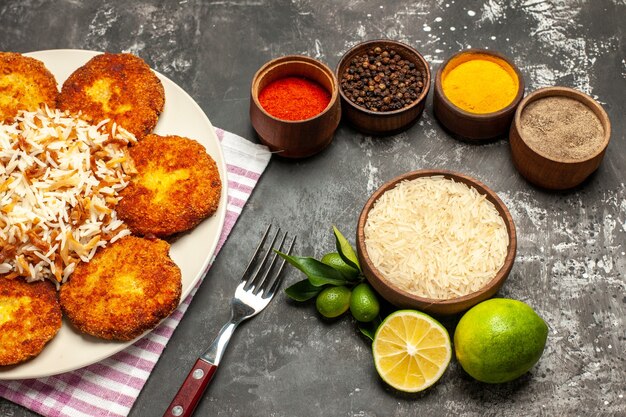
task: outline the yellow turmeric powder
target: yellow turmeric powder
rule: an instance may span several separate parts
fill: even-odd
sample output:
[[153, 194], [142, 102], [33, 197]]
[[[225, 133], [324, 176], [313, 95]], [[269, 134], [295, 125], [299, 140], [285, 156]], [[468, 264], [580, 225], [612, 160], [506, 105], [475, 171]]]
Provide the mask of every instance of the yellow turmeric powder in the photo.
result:
[[515, 98], [518, 92], [518, 77], [514, 69], [505, 61], [497, 57], [485, 54], [470, 54], [462, 54], [450, 62], [442, 73], [442, 85], [443, 91], [448, 100], [461, 109], [471, 113], [484, 114], [495, 112], [508, 106]]

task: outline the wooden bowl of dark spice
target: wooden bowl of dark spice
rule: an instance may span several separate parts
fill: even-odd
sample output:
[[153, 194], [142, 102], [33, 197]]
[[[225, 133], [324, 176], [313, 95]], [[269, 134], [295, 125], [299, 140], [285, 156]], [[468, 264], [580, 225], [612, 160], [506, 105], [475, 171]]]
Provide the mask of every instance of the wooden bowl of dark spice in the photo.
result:
[[339, 81], [343, 115], [356, 129], [364, 133], [374, 135], [391, 135], [407, 129], [415, 123], [423, 112], [430, 84], [430, 70], [427, 62], [419, 52], [408, 45], [393, 40], [373, 40], [358, 44], [344, 54], [337, 68], [337, 77]]
[[565, 190], [579, 185], [598, 168], [601, 163], [610, 140], [611, 128], [609, 118], [600, 104], [582, 92], [567, 87], [550, 87], [537, 90], [529, 95], [520, 103], [510, 130], [510, 143], [513, 162], [517, 169], [529, 182], [544, 188], [556, 190]]
[[341, 117], [341, 108], [338, 93], [338, 84], [333, 71], [321, 62], [307, 56], [291, 55], [275, 59], [262, 66], [253, 77], [251, 88], [250, 109], [251, 122], [261, 142], [266, 145], [279, 156], [287, 158], [303, 158], [311, 156], [326, 148], [331, 142]]

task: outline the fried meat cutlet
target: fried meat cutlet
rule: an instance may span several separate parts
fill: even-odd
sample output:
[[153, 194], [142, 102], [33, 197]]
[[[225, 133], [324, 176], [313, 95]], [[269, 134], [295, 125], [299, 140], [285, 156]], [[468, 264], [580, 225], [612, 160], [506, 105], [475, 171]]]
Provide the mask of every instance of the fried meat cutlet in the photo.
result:
[[142, 59], [134, 55], [126, 53], [114, 54], [105, 53], [96, 56], [72, 73], [62, 86], [59, 98], [59, 106], [61, 110], [68, 110], [73, 113], [82, 112], [83, 117], [90, 122], [96, 123], [107, 118], [133, 133], [139, 140], [153, 130], [164, 107], [165, 95], [162, 83]]
[[193, 228], [205, 218], [210, 216], [217, 210], [221, 192], [221, 182], [219, 172], [215, 162], [207, 153], [204, 147], [194, 140], [177, 136], [160, 136], [151, 134], [129, 150], [138, 172], [128, 185], [120, 194], [122, 198], [116, 207], [118, 217], [124, 221], [133, 233], [146, 236], [153, 235], [159, 237], [167, 236]]
[[61, 326], [62, 320], [61, 310], [54, 285], [48, 282], [27, 283], [20, 279], [7, 279], [0, 276], [0, 365], [13, 365], [24, 361], [39, 354], [47, 343], [56, 335]]
[[173, 312], [179, 303], [182, 289], [180, 268], [169, 257], [169, 245], [166, 241], [127, 236], [112, 244], [99, 250], [89, 263], [82, 263], [78, 265], [67, 283], [62, 286], [60, 292], [60, 301], [63, 312], [73, 325], [80, 331], [103, 339], [129, 341], [152, 329], [163, 319]]
[[41, 61], [12, 52], [0, 52], [0, 122], [9, 120], [17, 115], [18, 110], [34, 111], [44, 104], [51, 108], [56, 108], [58, 94], [57, 83], [54, 77]]

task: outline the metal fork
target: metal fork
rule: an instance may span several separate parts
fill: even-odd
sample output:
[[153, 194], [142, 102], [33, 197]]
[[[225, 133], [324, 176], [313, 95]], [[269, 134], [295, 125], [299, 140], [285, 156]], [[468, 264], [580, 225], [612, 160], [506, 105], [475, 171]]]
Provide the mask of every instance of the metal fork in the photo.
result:
[[[210, 346], [197, 360], [171, 403], [165, 412], [164, 417], [187, 417], [192, 415], [202, 395], [212, 378], [222, 358], [229, 341], [237, 326], [243, 321], [258, 314], [269, 304], [280, 285], [282, 280], [281, 273], [285, 263], [284, 259], [276, 269], [277, 256], [276, 252], [268, 263], [270, 253], [280, 235], [280, 227], [276, 232], [267, 250], [262, 250], [272, 227], [271, 223], [267, 228], [255, 252], [252, 256], [231, 301], [231, 318], [222, 328]], [[287, 239], [287, 233], [284, 233], [280, 245], [279, 250], [284, 253], [283, 247]], [[295, 237], [293, 236], [286, 252], [290, 254], [295, 242]], [[257, 262], [262, 255], [262, 261]]]

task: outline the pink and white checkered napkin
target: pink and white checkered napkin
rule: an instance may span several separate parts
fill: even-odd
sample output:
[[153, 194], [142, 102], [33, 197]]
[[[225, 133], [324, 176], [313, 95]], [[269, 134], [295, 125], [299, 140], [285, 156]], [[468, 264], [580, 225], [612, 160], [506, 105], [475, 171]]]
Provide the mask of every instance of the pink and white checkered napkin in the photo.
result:
[[[63, 374], [44, 378], [14, 381], [0, 381], [0, 396], [19, 404], [47, 417], [110, 417], [127, 416], [129, 412], [176, 327], [182, 318], [199, 285], [188, 295], [175, 312], [153, 331], [129, 347], [109, 358], [87, 367]], [[223, 229], [216, 251], [218, 253], [229, 234], [270, 159], [271, 155], [266, 147], [252, 143], [236, 135], [216, 128], [216, 133], [221, 142], [227, 168], [228, 184], [228, 200], [226, 217]]]

